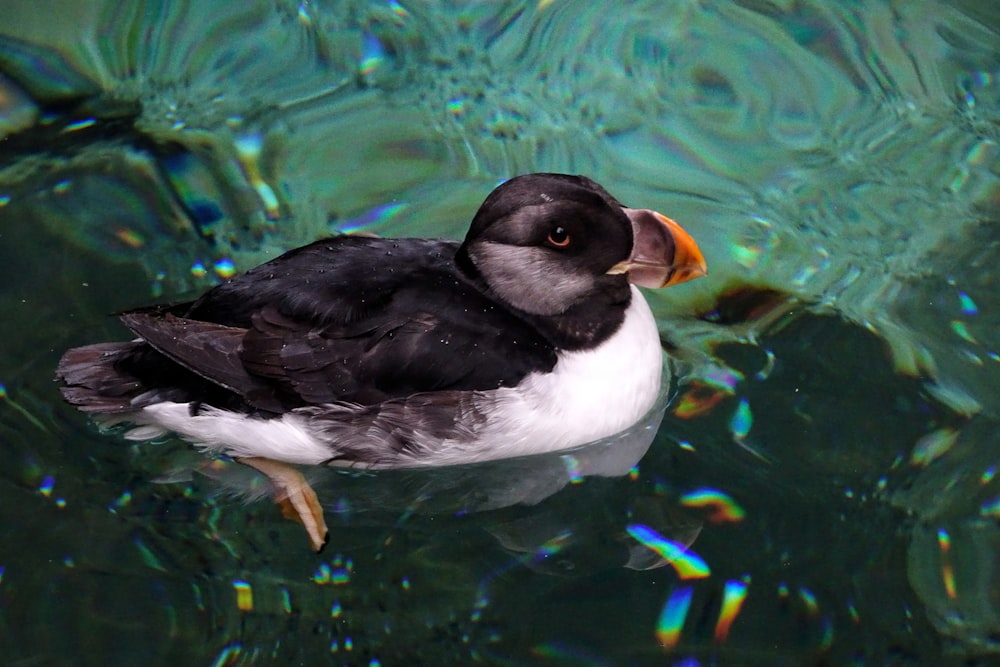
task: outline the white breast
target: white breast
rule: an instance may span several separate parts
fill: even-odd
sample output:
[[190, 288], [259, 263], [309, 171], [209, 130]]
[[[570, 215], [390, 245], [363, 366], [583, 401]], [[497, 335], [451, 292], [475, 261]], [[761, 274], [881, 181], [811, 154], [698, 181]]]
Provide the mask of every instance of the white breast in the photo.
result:
[[478, 433], [474, 442], [447, 442], [431, 455], [412, 460], [414, 464], [441, 465], [502, 458], [564, 449], [612, 435], [635, 423], [652, 408], [660, 388], [663, 359], [659, 336], [651, 311], [640, 291], [633, 285], [631, 302], [622, 325], [612, 337], [593, 350], [563, 353], [551, 373], [532, 373], [516, 387], [483, 392], [482, 401], [497, 404], [488, 409], [492, 417]]

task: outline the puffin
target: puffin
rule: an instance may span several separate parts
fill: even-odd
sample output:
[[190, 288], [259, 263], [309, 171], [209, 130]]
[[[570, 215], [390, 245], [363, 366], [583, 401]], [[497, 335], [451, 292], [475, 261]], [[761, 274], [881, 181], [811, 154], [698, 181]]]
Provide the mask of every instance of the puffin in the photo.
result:
[[150, 306], [121, 312], [118, 317], [136, 338], [125, 342], [103, 342], [70, 349], [62, 356], [55, 374], [65, 400], [105, 426], [127, 424], [126, 438], [138, 441], [175, 433], [208, 454], [227, 457], [257, 469], [269, 479], [283, 514], [304, 524], [314, 551], [320, 551], [328, 538], [321, 503], [296, 465], [350, 466], [375, 469], [466, 464], [566, 449], [616, 434], [641, 419], [652, 407], [660, 389], [663, 360], [658, 328], [640, 288], [665, 288], [707, 274], [706, 262], [695, 240], [677, 223], [655, 210], [626, 207], [595, 181], [583, 176], [538, 172], [511, 178], [492, 190], [478, 210], [463, 241], [340, 235], [302, 246], [213, 287], [193, 301]]

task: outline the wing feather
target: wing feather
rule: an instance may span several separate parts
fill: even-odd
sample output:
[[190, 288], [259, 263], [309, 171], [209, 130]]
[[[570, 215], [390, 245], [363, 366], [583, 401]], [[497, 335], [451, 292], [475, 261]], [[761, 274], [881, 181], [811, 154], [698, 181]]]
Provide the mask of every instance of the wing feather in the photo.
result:
[[336, 238], [303, 247], [214, 288], [192, 304], [127, 312], [121, 320], [157, 351], [192, 372], [241, 397], [253, 407], [270, 410], [344, 401], [368, 405], [425, 391], [492, 389], [517, 384], [528, 372], [553, 368], [556, 350], [535, 329], [502, 308], [459, 272], [453, 261], [454, 244], [445, 242]]

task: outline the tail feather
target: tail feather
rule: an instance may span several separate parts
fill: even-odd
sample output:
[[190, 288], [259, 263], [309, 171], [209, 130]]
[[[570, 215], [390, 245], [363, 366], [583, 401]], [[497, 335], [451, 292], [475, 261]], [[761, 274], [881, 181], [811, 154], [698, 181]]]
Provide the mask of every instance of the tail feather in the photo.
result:
[[61, 392], [67, 402], [88, 413], [108, 414], [130, 412], [155, 402], [163, 400], [182, 400], [182, 396], [166, 396], [164, 390], [153, 391], [138, 378], [123, 369], [118, 362], [147, 345], [142, 341], [93, 344], [68, 350], [61, 359], [56, 370], [56, 379], [62, 383]]

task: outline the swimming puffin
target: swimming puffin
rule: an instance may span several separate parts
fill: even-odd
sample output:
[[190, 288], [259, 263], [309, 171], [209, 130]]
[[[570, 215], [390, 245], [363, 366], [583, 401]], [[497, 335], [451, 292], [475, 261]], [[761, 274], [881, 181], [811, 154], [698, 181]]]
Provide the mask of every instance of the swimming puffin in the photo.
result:
[[149, 439], [172, 431], [212, 454], [226, 455], [260, 470], [270, 479], [285, 515], [302, 520], [317, 551], [326, 541], [326, 528], [318, 498], [292, 463], [387, 468], [460, 464], [565, 449], [614, 434], [636, 422], [652, 407], [660, 387], [662, 360], [658, 330], [638, 286], [660, 288], [705, 275], [707, 268], [697, 244], [678, 224], [656, 211], [626, 207], [594, 181], [582, 176], [537, 173], [511, 178], [492, 191], [476, 213], [464, 241], [336, 236], [301, 247], [215, 286], [195, 301], [126, 311], [119, 318], [138, 338], [69, 349], [56, 369], [64, 399], [104, 424], [131, 423], [128, 439]]

